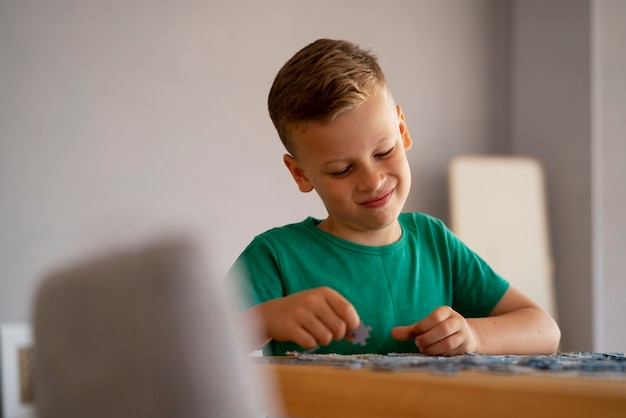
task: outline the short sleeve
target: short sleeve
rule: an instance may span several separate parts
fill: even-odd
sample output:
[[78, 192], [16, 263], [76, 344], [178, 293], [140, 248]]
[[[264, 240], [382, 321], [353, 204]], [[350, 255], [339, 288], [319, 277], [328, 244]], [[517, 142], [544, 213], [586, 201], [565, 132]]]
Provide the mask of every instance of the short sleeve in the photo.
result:
[[472, 250], [447, 228], [443, 226], [451, 255], [453, 282], [453, 308], [465, 317], [486, 317], [492, 311], [509, 287], [509, 282], [497, 273], [477, 254]]
[[232, 295], [236, 309], [242, 311], [263, 302], [281, 297], [284, 293], [278, 259], [274, 250], [268, 240], [261, 236], [257, 236], [239, 256], [227, 274], [225, 281]]

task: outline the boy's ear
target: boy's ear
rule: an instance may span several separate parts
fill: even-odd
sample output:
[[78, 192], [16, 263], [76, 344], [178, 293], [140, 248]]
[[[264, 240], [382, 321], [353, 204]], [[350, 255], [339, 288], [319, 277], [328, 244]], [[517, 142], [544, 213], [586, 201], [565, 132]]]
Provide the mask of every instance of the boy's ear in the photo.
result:
[[304, 173], [304, 171], [296, 159], [289, 154], [285, 154], [283, 158], [284, 164], [286, 165], [294, 179], [298, 185], [300, 191], [304, 193], [309, 192], [313, 190], [313, 185], [309, 181]]
[[399, 126], [400, 132], [402, 137], [405, 150], [409, 150], [412, 145], [412, 139], [411, 139], [402, 109], [400, 105], [397, 105], [397, 109], [399, 122]]

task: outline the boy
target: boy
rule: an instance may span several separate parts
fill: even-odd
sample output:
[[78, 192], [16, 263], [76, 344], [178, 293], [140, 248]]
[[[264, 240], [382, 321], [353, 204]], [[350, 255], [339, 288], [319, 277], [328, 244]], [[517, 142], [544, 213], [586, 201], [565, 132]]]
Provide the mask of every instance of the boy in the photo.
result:
[[[241, 297], [245, 317], [260, 331], [258, 345], [268, 355], [282, 355], [286, 352], [316, 349], [318, 353], [360, 353], [419, 352], [431, 355], [451, 355], [472, 352], [495, 354], [555, 353], [560, 339], [559, 328], [551, 317], [497, 274], [447, 229], [441, 221], [421, 213], [400, 213], [409, 193], [411, 177], [406, 154], [412, 144], [401, 107], [395, 103], [375, 56], [349, 42], [320, 39], [300, 50], [278, 72], [268, 98], [270, 116], [287, 151], [283, 159], [301, 192], [316, 191], [327, 209], [328, 217], [323, 220], [308, 218], [302, 222], [270, 230], [256, 237], [242, 253], [231, 270], [229, 279]], [[357, 328], [360, 323], [372, 328], [365, 345], [355, 344], [345, 338], [348, 332]]]

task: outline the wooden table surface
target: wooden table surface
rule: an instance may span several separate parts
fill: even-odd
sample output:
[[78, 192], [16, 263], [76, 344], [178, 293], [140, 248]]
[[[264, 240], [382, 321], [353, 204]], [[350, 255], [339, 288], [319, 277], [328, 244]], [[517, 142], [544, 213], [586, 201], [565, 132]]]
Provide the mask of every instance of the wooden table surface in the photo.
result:
[[366, 368], [350, 369], [326, 365], [295, 364], [256, 362], [253, 366], [261, 372], [273, 376], [284, 408], [283, 413], [290, 417], [302, 418], [313, 417], [362, 417], [366, 418], [405, 417], [532, 417], [626, 417], [626, 379], [611, 378], [559, 376], [540, 374], [514, 374], [507, 375], [482, 372], [465, 371], [452, 375], [441, 375], [420, 371], [379, 371]]

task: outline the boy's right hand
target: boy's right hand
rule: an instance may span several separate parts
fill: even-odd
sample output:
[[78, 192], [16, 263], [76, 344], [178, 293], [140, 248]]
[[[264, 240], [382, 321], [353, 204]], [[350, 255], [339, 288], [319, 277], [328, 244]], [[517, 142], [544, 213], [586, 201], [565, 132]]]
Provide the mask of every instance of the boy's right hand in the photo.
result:
[[319, 287], [265, 302], [253, 308], [261, 315], [261, 323], [264, 328], [264, 333], [267, 338], [279, 341], [291, 341], [307, 349], [311, 349], [319, 345], [327, 345], [333, 340], [340, 340], [344, 338], [347, 332], [358, 327], [360, 320], [355, 308], [349, 301], [333, 289], [326, 287]]

